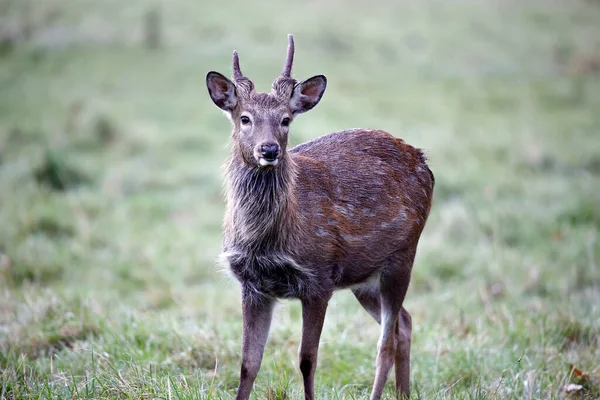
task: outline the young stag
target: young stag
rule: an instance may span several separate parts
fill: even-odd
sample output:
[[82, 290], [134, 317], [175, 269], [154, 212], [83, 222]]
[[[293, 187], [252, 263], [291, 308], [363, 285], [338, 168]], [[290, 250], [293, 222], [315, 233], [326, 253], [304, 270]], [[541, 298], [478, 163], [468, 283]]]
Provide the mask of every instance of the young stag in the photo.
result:
[[317, 105], [326, 89], [326, 79], [322, 74], [298, 83], [291, 75], [294, 52], [293, 36], [289, 35], [287, 58], [282, 75], [275, 80], [270, 93], [256, 92], [252, 81], [241, 73], [237, 51], [233, 53], [233, 81], [214, 71], [207, 73], [206, 82], [211, 99], [233, 122], [233, 149], [226, 165], [227, 209], [224, 220], [223, 256], [231, 271], [241, 284], [243, 319], [242, 365], [237, 399], [248, 399], [260, 366], [270, 326], [274, 303], [281, 298], [297, 298], [301, 300], [303, 323], [299, 359], [306, 399], [313, 399], [318, 347], [328, 301], [335, 289], [350, 288], [362, 306], [381, 326], [372, 399], [380, 399], [391, 368], [395, 363], [396, 389], [398, 396], [409, 396], [409, 369], [411, 337], [411, 316], [403, 306], [418, 242], [431, 207], [434, 178], [421, 151], [381, 130], [355, 129], [331, 133], [290, 149], [287, 148], [289, 128], [294, 118]]

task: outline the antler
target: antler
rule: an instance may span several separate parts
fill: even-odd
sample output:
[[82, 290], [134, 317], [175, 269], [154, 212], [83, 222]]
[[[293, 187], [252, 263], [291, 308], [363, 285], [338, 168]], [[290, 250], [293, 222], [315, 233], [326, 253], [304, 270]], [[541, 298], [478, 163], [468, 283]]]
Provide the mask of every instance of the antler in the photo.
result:
[[249, 93], [254, 89], [254, 84], [246, 77], [242, 73], [240, 68], [238, 52], [235, 49], [233, 52], [233, 75], [234, 81], [237, 87]]
[[294, 39], [292, 34], [288, 34], [288, 40], [287, 57], [285, 65], [282, 74], [283, 77], [291, 77], [291, 73], [294, 56]]
[[288, 99], [291, 94], [293, 89], [296, 82], [291, 76], [291, 73], [294, 56], [294, 49], [295, 51], [293, 35], [289, 33], [288, 37], [288, 41], [287, 56], [283, 71], [281, 75], [275, 79], [273, 83], [272, 88], [277, 96], [281, 98]]
[[237, 53], [237, 50], [233, 50], [233, 79], [237, 81], [239, 79], [243, 79], [244, 75], [240, 69], [240, 58]]
[[244, 77], [240, 69], [239, 58], [238, 53], [235, 49], [233, 52], [233, 72], [234, 80], [237, 80], [245, 78]]

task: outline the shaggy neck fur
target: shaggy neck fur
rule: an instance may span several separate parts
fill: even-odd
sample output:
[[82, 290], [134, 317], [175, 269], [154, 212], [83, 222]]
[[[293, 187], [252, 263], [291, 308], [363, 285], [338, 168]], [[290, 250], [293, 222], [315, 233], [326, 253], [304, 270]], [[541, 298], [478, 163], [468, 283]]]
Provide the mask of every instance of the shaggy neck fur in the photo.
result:
[[297, 248], [294, 242], [301, 228], [294, 191], [295, 172], [295, 164], [288, 154], [281, 158], [279, 164], [273, 168], [264, 168], [254, 167], [245, 162], [240, 154], [235, 149], [226, 166], [227, 211], [225, 221], [225, 251], [246, 252], [256, 255], [266, 255], [270, 253], [286, 253], [292, 256], [291, 249]]

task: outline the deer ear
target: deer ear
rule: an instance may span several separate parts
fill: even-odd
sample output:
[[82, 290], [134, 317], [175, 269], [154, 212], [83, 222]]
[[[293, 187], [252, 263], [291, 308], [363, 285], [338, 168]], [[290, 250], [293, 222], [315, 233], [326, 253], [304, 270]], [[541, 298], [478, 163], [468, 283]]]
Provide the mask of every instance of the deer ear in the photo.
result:
[[210, 97], [215, 104], [221, 109], [227, 112], [231, 113], [237, 104], [237, 95], [235, 85], [227, 78], [218, 72], [212, 71], [206, 75], [206, 83]]
[[323, 96], [327, 83], [326, 77], [322, 75], [318, 75], [298, 83], [294, 88], [290, 100], [290, 106], [294, 114], [299, 114], [308, 111], [317, 105]]

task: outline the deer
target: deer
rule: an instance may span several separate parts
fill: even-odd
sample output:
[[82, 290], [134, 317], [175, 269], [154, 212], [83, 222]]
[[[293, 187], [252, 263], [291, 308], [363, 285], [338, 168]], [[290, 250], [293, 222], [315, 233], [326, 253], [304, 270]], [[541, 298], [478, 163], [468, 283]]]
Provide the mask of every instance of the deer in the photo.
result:
[[380, 399], [391, 369], [395, 364], [396, 396], [408, 398], [410, 394], [410, 352], [412, 336], [412, 317], [403, 306], [410, 280], [418, 242], [430, 212], [435, 181], [423, 151], [384, 131], [371, 129], [352, 129], [330, 133], [288, 149], [290, 124], [299, 115], [312, 109], [320, 102], [327, 85], [327, 78], [321, 74], [299, 82], [291, 76], [294, 53], [294, 38], [290, 33], [285, 65], [282, 74], [274, 80], [270, 92], [257, 92], [253, 82], [240, 71], [238, 51], [233, 51], [233, 81], [215, 71], [207, 72], [206, 83], [210, 98], [232, 121], [231, 151], [224, 168], [226, 209], [223, 222], [222, 261], [240, 284], [243, 329], [240, 380], [235, 399], [244, 400], [249, 398], [260, 367], [270, 328], [274, 306], [279, 299], [299, 299], [302, 307], [302, 330], [298, 361], [303, 380], [305, 399], [314, 400], [314, 384], [320, 338], [329, 301], [335, 290], [349, 288], [367, 313], [380, 325], [374, 380], [370, 399]]

